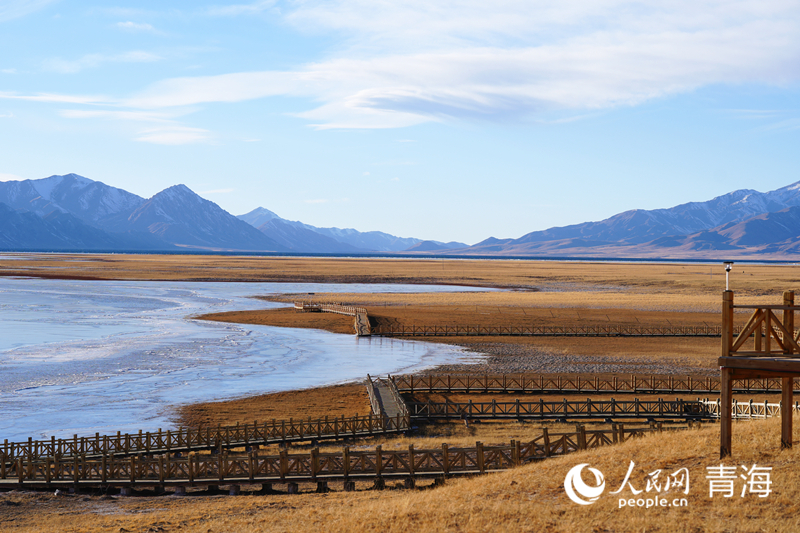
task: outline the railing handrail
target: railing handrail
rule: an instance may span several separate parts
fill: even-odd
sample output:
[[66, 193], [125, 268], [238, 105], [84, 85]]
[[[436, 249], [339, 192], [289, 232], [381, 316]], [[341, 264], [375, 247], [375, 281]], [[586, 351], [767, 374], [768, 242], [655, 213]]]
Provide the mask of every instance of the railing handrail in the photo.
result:
[[[719, 337], [722, 330], [721, 326], [697, 325], [678, 325], [662, 326], [613, 324], [603, 325], [583, 325], [579, 324], [555, 326], [543, 325], [517, 326], [518, 325], [496, 326], [413, 325], [375, 326], [372, 331], [373, 335], [393, 336], [416, 335], [425, 336], [690, 336]], [[741, 328], [735, 327], [733, 333], [737, 334]]]
[[222, 449], [253, 445], [311, 440], [336, 439], [352, 436], [365, 436], [405, 431], [405, 420], [401, 420], [398, 428], [394, 420], [385, 421], [383, 417], [371, 414], [366, 416], [342, 417], [328, 417], [306, 420], [273, 420], [269, 422], [231, 426], [188, 428], [155, 432], [121, 433], [115, 435], [75, 436], [67, 439], [33, 440], [14, 442], [4, 441], [0, 446], [0, 454], [8, 460], [20, 457], [32, 458], [41, 457], [70, 457], [78, 455], [95, 456], [108, 455], [123, 456], [141, 453], [151, 453]]
[[9, 462], [0, 460], [0, 488], [71, 486], [121, 486], [174, 484], [215, 485], [227, 482], [289, 482], [340, 479], [344, 480], [401, 476], [437, 476], [472, 475], [503, 470], [534, 460], [612, 444], [662, 429], [651, 424], [650, 428], [627, 428], [616, 424], [610, 429], [588, 430], [579, 425], [576, 432], [548, 434], [545, 427], [542, 434], [527, 443], [512, 441], [508, 444], [486, 446], [479, 442], [473, 447], [449, 447], [444, 443], [441, 449], [428, 449], [382, 450], [380, 445], [373, 450], [351, 451], [346, 447], [340, 452], [320, 452], [318, 448], [309, 453], [289, 454], [285, 449], [278, 455], [263, 455], [259, 453], [206, 455], [197, 454], [176, 458], [167, 454], [159, 457], [133, 456], [126, 458], [104, 456], [100, 458], [75, 457], [72, 461], [48, 457], [33, 460], [20, 458]]
[[[532, 374], [521, 373], [517, 374], [458, 374], [398, 375], [392, 376], [392, 380], [401, 393], [426, 392], [468, 392], [563, 393], [586, 392], [609, 393], [638, 393], [643, 392], [666, 393], [719, 393], [720, 382], [718, 377], [669, 376], [639, 375], [635, 374], [605, 378], [580, 376]], [[781, 391], [781, 378], [737, 379], [734, 392], [739, 393], [772, 393]], [[794, 388], [800, 391], [800, 380], [796, 380]]]

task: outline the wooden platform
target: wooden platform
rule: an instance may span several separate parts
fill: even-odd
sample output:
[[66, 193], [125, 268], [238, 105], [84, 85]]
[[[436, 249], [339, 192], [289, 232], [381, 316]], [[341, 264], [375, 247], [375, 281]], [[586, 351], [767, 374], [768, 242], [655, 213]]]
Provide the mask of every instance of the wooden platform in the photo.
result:
[[[727, 290], [723, 292], [722, 317], [721, 355], [718, 360], [721, 374], [720, 380], [721, 408], [720, 458], [731, 455], [732, 428], [732, 405], [733, 385], [735, 381], [751, 379], [781, 379], [781, 404], [786, 407], [793, 404], [794, 380], [800, 373], [800, 346], [798, 342], [799, 334], [795, 333], [795, 313], [800, 307], [794, 305], [794, 292], [788, 291], [783, 293], [783, 305], [735, 306], [733, 291]], [[782, 426], [781, 435], [781, 448], [792, 448], [792, 410], [787, 408], [781, 411]], [[753, 310], [752, 316], [734, 339], [733, 318], [735, 309]], [[746, 349], [745, 345], [752, 340], [752, 349]], [[781, 312], [782, 316], [778, 316], [775, 312]]]

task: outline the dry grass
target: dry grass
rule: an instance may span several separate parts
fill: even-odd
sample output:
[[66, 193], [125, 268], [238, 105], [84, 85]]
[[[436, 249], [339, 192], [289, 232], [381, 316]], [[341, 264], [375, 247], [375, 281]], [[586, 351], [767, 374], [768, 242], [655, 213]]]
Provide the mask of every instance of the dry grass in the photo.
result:
[[[734, 424], [734, 458], [725, 464], [773, 466], [774, 487], [768, 498], [709, 498], [704, 467], [718, 465], [719, 428], [715, 425], [673, 434], [656, 435], [614, 446], [558, 458], [495, 475], [451, 481], [444, 487], [428, 490], [285, 495], [101, 498], [97, 496], [56, 497], [51, 494], [0, 493], [0, 531], [119, 532], [199, 531], [204, 532], [327, 531], [562, 531], [567, 532], [658, 531], [769, 531], [800, 531], [800, 479], [794, 471], [799, 451], [778, 451], [779, 420]], [[320, 296], [376, 308], [370, 312], [391, 321], [452, 320], [527, 321], [529, 317], [554, 323], [603, 322], [642, 320], [716, 324], [723, 278], [719, 265], [677, 264], [565, 263], [522, 261], [351, 259], [27, 254], [16, 260], [0, 259], [0, 275], [101, 279], [142, 279], [163, 280], [440, 283], [535, 289], [515, 292], [489, 293], [348, 295]], [[325, 388], [185, 407], [181, 412], [183, 425], [247, 422], [276, 418], [338, 416], [369, 412], [362, 384], [333, 389]], [[693, 483], [686, 508], [652, 509], [617, 509], [617, 500], [607, 495], [590, 507], [577, 506], [566, 498], [562, 485], [566, 472], [577, 463], [588, 463], [604, 472], [610, 485], [619, 484], [631, 459], [637, 463], [634, 485], [643, 488], [644, 474], [660, 468], [668, 472], [687, 466]], [[718, 339], [685, 339], [507, 338], [426, 339], [451, 343], [529, 345], [548, 353], [590, 357], [652, 358], [710, 367], [716, 362]], [[413, 436], [368, 441], [370, 446], [380, 441], [387, 447], [438, 448], [444, 440], [455, 445], [472, 445], [477, 439], [489, 444], [531, 438], [539, 432], [540, 424], [484, 423], [467, 427], [457, 424], [434, 425]], [[738, 303], [779, 303], [781, 291], [800, 287], [796, 268], [787, 266], [736, 265], [731, 279]], [[351, 331], [351, 319], [322, 314], [292, 315], [283, 312], [256, 316], [234, 315], [216, 319]], [[573, 425], [551, 424], [552, 431], [572, 431]]]
[[365, 386], [359, 383], [274, 393], [233, 400], [192, 404], [179, 407], [176, 413], [176, 425], [186, 427], [251, 424], [255, 421], [265, 422], [273, 419], [282, 420], [332, 417], [366, 415], [371, 412]]
[[[103, 499], [95, 496], [57, 497], [50, 494], [10, 493], [0, 495], [0, 521], [3, 531], [20, 532], [57, 531], [67, 533], [174, 531], [248, 533], [282, 531], [311, 531], [350, 532], [357, 531], [415, 532], [441, 531], [464, 532], [505, 531], [560, 532], [731, 532], [794, 532], [800, 530], [800, 477], [795, 470], [800, 454], [799, 450], [778, 451], [779, 420], [736, 423], [733, 434], [734, 458], [722, 461], [728, 466], [753, 465], [772, 467], [772, 493], [764, 499], [751, 494], [740, 498], [741, 479], [734, 498], [709, 497], [706, 467], [718, 465], [718, 426], [680, 432], [659, 434], [617, 445], [557, 458], [484, 477], [449, 481], [444, 487], [433, 489], [342, 492], [315, 494], [229, 497], [225, 496], [145, 497]], [[688, 507], [618, 509], [618, 498], [608, 493], [620, 486], [631, 460], [636, 464], [631, 481], [639, 491], [645, 488], [645, 474], [662, 468], [662, 477], [686, 466], [690, 473], [690, 492], [686, 496], [675, 490], [660, 497], [687, 499]], [[582, 462], [605, 473], [607, 492], [592, 506], [579, 506], [569, 501], [564, 492], [563, 483], [567, 470]]]
[[[724, 274], [718, 262], [707, 264], [674, 264], [587, 262], [556, 262], [533, 260], [445, 260], [423, 259], [323, 258], [164, 255], [44, 254], [3, 254], [16, 259], [0, 258], [0, 275], [98, 279], [216, 281], [275, 281], [343, 283], [444, 283], [478, 286], [531, 288], [579, 293], [590, 288], [613, 293], [623, 289], [647, 291], [655, 295], [664, 291], [692, 296], [700, 293], [718, 295], [724, 286]], [[746, 294], [759, 296], [779, 290], [800, 289], [800, 277], [793, 266], [737, 264], [732, 274], [732, 287], [741, 297]]]

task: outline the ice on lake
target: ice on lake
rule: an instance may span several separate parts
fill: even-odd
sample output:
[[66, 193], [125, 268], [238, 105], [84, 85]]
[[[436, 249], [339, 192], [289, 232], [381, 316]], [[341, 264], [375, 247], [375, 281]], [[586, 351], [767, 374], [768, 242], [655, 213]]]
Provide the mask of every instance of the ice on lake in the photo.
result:
[[171, 419], [173, 405], [325, 385], [389, 373], [412, 371], [434, 365], [470, 360], [459, 347], [382, 338], [361, 338], [315, 330], [231, 324], [195, 320], [190, 317], [204, 313], [283, 306], [251, 297], [273, 293], [465, 291], [465, 287], [372, 285], [79, 281], [0, 278], [0, 439], [17, 440], [132, 431], [173, 427]]

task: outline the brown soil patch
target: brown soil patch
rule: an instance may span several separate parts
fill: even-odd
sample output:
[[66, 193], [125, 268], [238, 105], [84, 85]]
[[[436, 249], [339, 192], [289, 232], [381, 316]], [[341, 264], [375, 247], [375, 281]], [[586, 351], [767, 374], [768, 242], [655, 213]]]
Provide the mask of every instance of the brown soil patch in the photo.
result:
[[353, 317], [330, 313], [307, 313], [297, 312], [292, 307], [266, 310], [240, 311], [207, 314], [196, 317], [202, 319], [233, 323], [239, 323], [255, 325], [265, 325], [281, 327], [289, 327], [315, 329], [320, 329], [335, 333], [348, 334], [355, 334]]
[[246, 424], [251, 424], [255, 421], [266, 422], [273, 419], [282, 420], [332, 417], [366, 415], [371, 412], [366, 388], [363, 384], [347, 384], [334, 386], [268, 394], [233, 400], [214, 402], [207, 402], [183, 406], [177, 409], [177, 425], [188, 427]]

